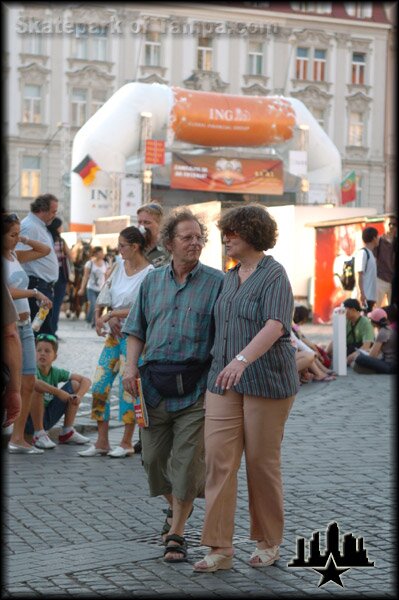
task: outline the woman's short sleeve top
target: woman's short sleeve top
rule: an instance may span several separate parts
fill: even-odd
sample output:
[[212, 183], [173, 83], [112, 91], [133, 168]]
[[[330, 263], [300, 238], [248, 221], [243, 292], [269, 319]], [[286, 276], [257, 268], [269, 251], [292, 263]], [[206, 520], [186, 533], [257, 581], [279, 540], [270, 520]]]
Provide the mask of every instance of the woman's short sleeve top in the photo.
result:
[[295, 349], [290, 342], [290, 336], [294, 305], [292, 289], [285, 268], [271, 256], [266, 256], [259, 262], [255, 271], [240, 286], [238, 272], [239, 264], [226, 273], [222, 291], [215, 305], [215, 340], [212, 350], [213, 360], [208, 378], [208, 389], [214, 393], [223, 393], [215, 385], [217, 375], [236, 355], [242, 351], [264, 326], [269, 319], [281, 322], [285, 331], [269, 350], [246, 368], [240, 381], [234, 388], [237, 392], [249, 395], [273, 398], [285, 398], [296, 394], [299, 388], [299, 380], [295, 358]]

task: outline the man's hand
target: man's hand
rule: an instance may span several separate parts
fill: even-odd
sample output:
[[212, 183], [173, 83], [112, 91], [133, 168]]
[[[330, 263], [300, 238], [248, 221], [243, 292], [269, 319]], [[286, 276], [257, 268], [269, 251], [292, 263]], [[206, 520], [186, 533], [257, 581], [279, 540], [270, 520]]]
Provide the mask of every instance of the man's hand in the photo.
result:
[[139, 370], [137, 366], [131, 366], [125, 368], [122, 380], [123, 387], [125, 391], [133, 396], [138, 396], [138, 391], [137, 380], [140, 376]]

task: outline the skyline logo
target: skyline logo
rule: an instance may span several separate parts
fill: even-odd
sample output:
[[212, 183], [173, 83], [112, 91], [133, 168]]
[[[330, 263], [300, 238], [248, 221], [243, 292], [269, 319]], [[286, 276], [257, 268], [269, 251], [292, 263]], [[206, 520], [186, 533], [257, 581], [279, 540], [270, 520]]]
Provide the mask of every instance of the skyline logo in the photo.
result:
[[312, 537], [309, 541], [309, 551], [308, 558], [305, 560], [305, 538], [297, 538], [297, 554], [287, 566], [293, 568], [311, 568], [321, 575], [318, 585], [319, 588], [331, 581], [344, 588], [340, 576], [351, 568], [370, 568], [375, 566], [374, 562], [369, 561], [362, 537], [356, 538], [350, 533], [345, 534], [343, 537], [342, 549], [340, 546], [340, 534], [337, 522], [331, 522], [326, 529], [326, 542], [325, 551], [321, 554], [320, 547], [320, 531], [314, 531]]

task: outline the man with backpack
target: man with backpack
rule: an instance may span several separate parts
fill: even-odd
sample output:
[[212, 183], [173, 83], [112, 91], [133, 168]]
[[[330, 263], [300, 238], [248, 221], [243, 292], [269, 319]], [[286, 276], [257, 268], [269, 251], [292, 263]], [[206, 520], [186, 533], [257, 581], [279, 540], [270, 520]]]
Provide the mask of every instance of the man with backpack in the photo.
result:
[[362, 233], [362, 238], [364, 245], [355, 255], [355, 266], [356, 288], [353, 297], [357, 298], [361, 306], [367, 313], [373, 310], [374, 305], [377, 299], [377, 267], [375, 257], [373, 251], [378, 245], [379, 241], [379, 237], [378, 230], [373, 227], [366, 227]]

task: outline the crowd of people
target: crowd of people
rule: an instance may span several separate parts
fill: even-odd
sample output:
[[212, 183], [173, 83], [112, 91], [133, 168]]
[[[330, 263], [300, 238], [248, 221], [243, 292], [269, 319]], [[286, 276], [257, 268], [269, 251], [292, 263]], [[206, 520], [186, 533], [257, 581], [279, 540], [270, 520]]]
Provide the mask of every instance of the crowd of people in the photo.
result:
[[[284, 525], [281, 452], [284, 429], [301, 383], [334, 381], [332, 343], [325, 348], [311, 341], [301, 330], [311, 317], [308, 307], [296, 305], [287, 272], [267, 251], [274, 247], [278, 234], [276, 221], [262, 205], [246, 204], [225, 211], [217, 223], [227, 256], [236, 265], [225, 273], [200, 262], [208, 231], [202, 220], [184, 206], [165, 216], [161, 205], [153, 201], [138, 208], [137, 225], [124, 228], [119, 234], [116, 260], [109, 264], [101, 247], [92, 248], [90, 259], [85, 260], [77, 294], [87, 297], [86, 321], [105, 341], [92, 379], [55, 365], [58, 347], [57, 327], [61, 306], [71, 274], [73, 255], [61, 236], [62, 221], [56, 217], [58, 200], [48, 193], [32, 202], [30, 214], [21, 221], [15, 213], [3, 213], [3, 335], [7, 341], [3, 362], [3, 426], [13, 425], [8, 451], [15, 454], [41, 454], [57, 446], [47, 433], [63, 418], [57, 443], [85, 445], [77, 454], [84, 458], [99, 456], [124, 459], [135, 452], [132, 442], [135, 425], [134, 399], [143, 391], [149, 423], [140, 429], [139, 446], [151, 496], [164, 498], [166, 516], [160, 532], [164, 541], [163, 560], [169, 564], [189, 559], [185, 528], [196, 498], [205, 498], [205, 516], [201, 540], [210, 551], [192, 567], [200, 573], [232, 568], [234, 554], [233, 539], [239, 466], [245, 454], [250, 535], [255, 545], [248, 564], [255, 568], [271, 566], [278, 560]], [[382, 243], [376, 229], [368, 227], [363, 239], [366, 250], [358, 253], [357, 280], [358, 298], [346, 298], [347, 340], [347, 361], [357, 373], [396, 373], [396, 303], [386, 280], [395, 247], [390, 236]], [[75, 431], [74, 424], [80, 401], [90, 389], [92, 394], [92, 418], [97, 424], [96, 442]], [[111, 449], [108, 436], [111, 387], [119, 375], [119, 420], [125, 425], [119, 445]], [[42, 306], [49, 310], [39, 329], [34, 331], [32, 321]], [[369, 285], [370, 272], [376, 280]], [[379, 256], [384, 264], [379, 271]]]

